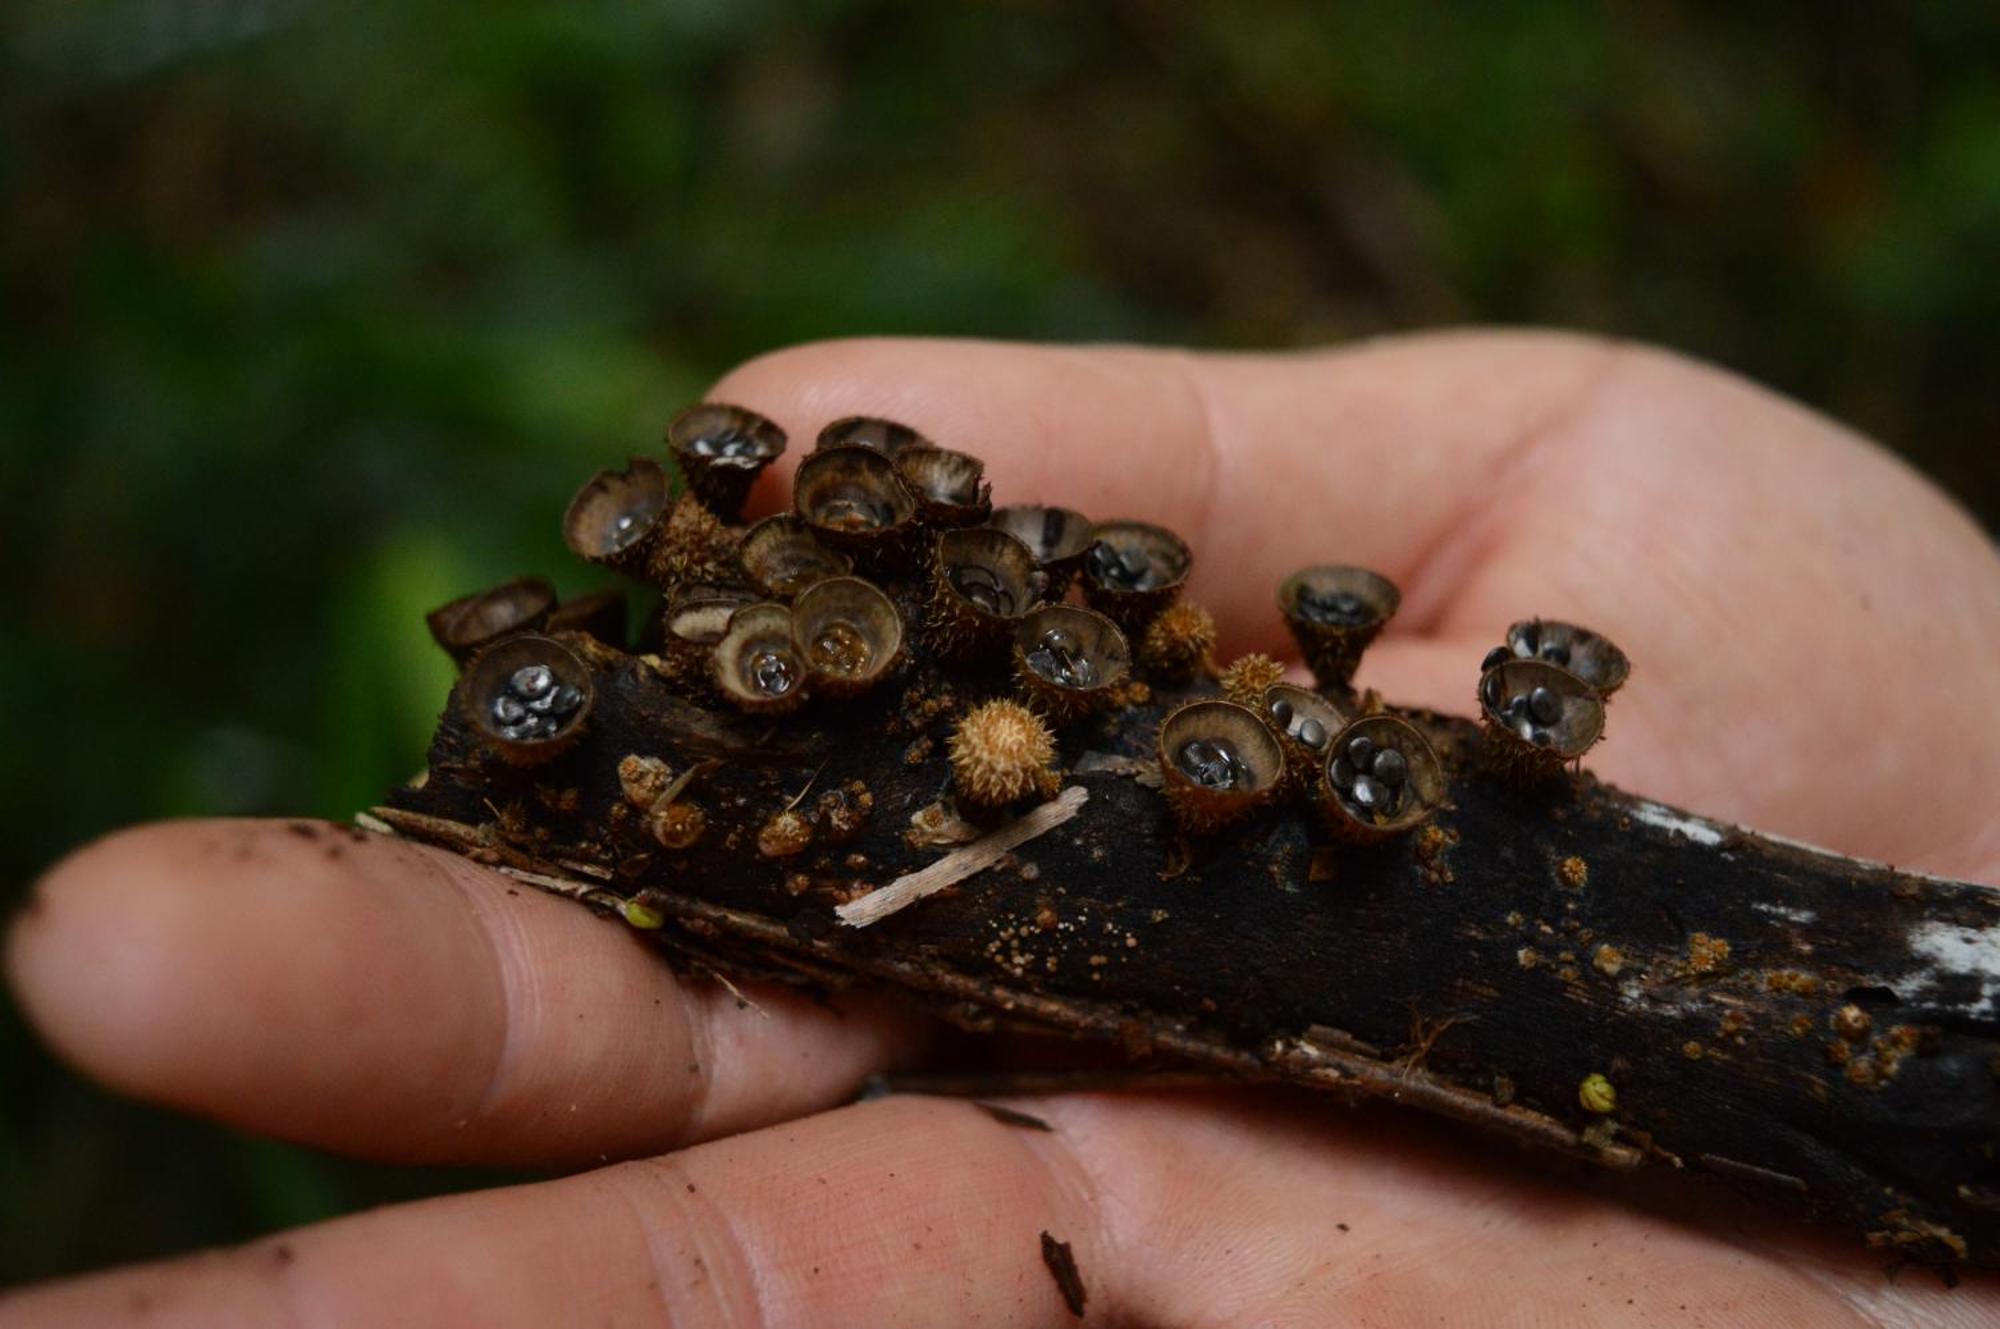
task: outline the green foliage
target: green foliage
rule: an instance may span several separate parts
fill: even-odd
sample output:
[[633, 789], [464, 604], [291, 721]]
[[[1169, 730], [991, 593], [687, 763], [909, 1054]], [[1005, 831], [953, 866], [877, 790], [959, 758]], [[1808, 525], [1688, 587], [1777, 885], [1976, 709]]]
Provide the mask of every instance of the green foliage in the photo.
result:
[[[865, 0], [314, 5], [301, 0], [23, 0], [0, 13], [0, 491], [8, 495], [0, 688], [15, 701], [0, 762], [10, 813], [0, 888], [13, 893], [59, 853], [121, 822], [169, 814], [351, 811], [415, 766], [448, 674], [424, 638], [420, 611], [458, 592], [534, 568], [589, 586], [560, 548], [555, 519], [575, 482], [605, 460], [653, 447], [666, 417], [734, 361], [801, 338], [917, 332], [1278, 347], [1449, 320], [1562, 323], [1670, 343], [1775, 383], [1892, 442], [1992, 521], [2000, 512], [2000, 264], [2000, 26], [1990, 6], [1596, 5], [1520, 0], [1451, 7], [1271, 0], [926, 6]], [[448, 1180], [352, 1168], [117, 1104], [65, 1077], [0, 1011], [0, 1280], [236, 1237]]]

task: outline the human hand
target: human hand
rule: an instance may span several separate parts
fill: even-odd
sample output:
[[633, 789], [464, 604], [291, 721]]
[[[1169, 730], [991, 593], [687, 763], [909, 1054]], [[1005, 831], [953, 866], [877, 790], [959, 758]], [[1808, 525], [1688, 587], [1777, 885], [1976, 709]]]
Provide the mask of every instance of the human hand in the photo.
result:
[[[2000, 1285], [1982, 1275], [1950, 1294], [1925, 1279], [1884, 1280], [1879, 1256], [1772, 1221], [1682, 1223], [1597, 1193], [1544, 1182], [1424, 1126], [1297, 1092], [1066, 1096], [1023, 1101], [1053, 1132], [1012, 1129], [961, 1103], [912, 1097], [841, 1107], [866, 1072], [921, 1059], [928, 1029], [881, 997], [828, 1008], [760, 991], [757, 1011], [674, 975], [627, 930], [452, 856], [410, 844], [275, 823], [195, 823], [133, 830], [78, 853], [45, 878], [8, 939], [7, 968], [24, 1009], [60, 1054], [117, 1089], [266, 1134], [390, 1160], [592, 1168], [559, 1180], [360, 1214], [224, 1253], [104, 1274], [0, 1297], [0, 1329], [142, 1320], [150, 1324], [912, 1326], [1071, 1324], [1039, 1257], [1039, 1232], [1070, 1241], [1090, 1296], [1088, 1321], [1153, 1326], [1568, 1323], [1981, 1324], [2000, 1318]], [[1282, 647], [1272, 588], [1295, 565], [1335, 558], [1380, 568], [1404, 587], [1403, 609], [1359, 679], [1400, 701], [1468, 711], [1478, 660], [1510, 620], [1539, 612], [1600, 627], [1631, 652], [1636, 671], [1591, 766], [1610, 780], [1700, 811], [1918, 869], [1999, 879], [2000, 559], [1966, 517], [1898, 463], [1811, 414], [1729, 377], [1652, 351], [1557, 336], [1462, 334], [1276, 358], [875, 341], [805, 347], [752, 362], [715, 389], [806, 437], [837, 415], [885, 414], [987, 458], [997, 492], [1173, 525], [1198, 551], [1192, 595], [1215, 608], [1229, 651]]]

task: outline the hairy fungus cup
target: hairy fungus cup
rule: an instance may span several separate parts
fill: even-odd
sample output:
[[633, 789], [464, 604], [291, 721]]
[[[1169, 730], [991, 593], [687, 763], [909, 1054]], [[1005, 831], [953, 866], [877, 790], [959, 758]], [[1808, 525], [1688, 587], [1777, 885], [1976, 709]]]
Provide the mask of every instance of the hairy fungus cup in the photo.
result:
[[1044, 605], [1026, 613], [1014, 630], [1013, 655], [1016, 675], [1029, 702], [1058, 725], [1073, 721], [1110, 703], [1116, 689], [1130, 676], [1131, 658], [1128, 642], [1115, 624], [1099, 613], [1069, 605]]
[[1602, 735], [1605, 715], [1602, 697], [1589, 684], [1567, 670], [1538, 659], [1511, 658], [1487, 668], [1481, 675], [1478, 692], [1490, 761], [1503, 773], [1522, 778], [1544, 778], [1558, 775], [1567, 763], [1581, 757]]
[[1133, 520], [1098, 523], [1091, 531], [1092, 544], [1083, 561], [1083, 586], [1087, 602], [1129, 631], [1138, 632], [1182, 593], [1192, 564], [1192, 552], [1182, 537], [1163, 527]]
[[649, 459], [633, 458], [624, 470], [607, 469], [592, 477], [575, 495], [562, 518], [565, 541], [574, 553], [592, 563], [628, 571], [642, 568], [663, 532], [672, 497], [666, 469]]
[[1047, 577], [1037, 569], [1032, 553], [1019, 540], [993, 527], [948, 530], [939, 537], [932, 565], [927, 627], [929, 638], [943, 656], [961, 660], [1003, 644], [1013, 625], [1035, 605]]
[[946, 528], [974, 526], [986, 520], [991, 511], [991, 486], [984, 478], [984, 462], [966, 453], [934, 447], [903, 449], [894, 459], [898, 473], [917, 501], [920, 519], [929, 525]]
[[572, 747], [581, 734], [596, 697], [590, 669], [562, 643], [537, 633], [509, 637], [482, 651], [469, 665], [458, 687], [457, 706], [489, 752], [511, 766], [532, 766], [554, 758]]
[[1368, 569], [1345, 565], [1320, 565], [1297, 571], [1280, 584], [1277, 603], [1320, 687], [1331, 689], [1347, 689], [1364, 651], [1391, 618], [1400, 604], [1400, 592], [1389, 580]]
[[864, 447], [892, 458], [897, 457], [906, 450], [930, 448], [934, 446], [924, 435], [907, 425], [877, 417], [852, 416], [835, 420], [824, 427], [817, 436], [815, 449], [820, 450], [850, 446]]
[[1432, 745], [1412, 724], [1390, 714], [1377, 714], [1354, 719], [1331, 738], [1320, 764], [1319, 806], [1323, 819], [1335, 837], [1357, 844], [1378, 843], [1411, 830], [1430, 817], [1445, 796], [1445, 771]]
[[726, 521], [736, 521], [757, 475], [786, 450], [787, 434], [770, 419], [742, 407], [707, 402], [684, 411], [668, 425], [667, 445], [692, 491], [707, 508]]
[[1278, 736], [1285, 750], [1292, 783], [1299, 784], [1325, 764], [1334, 737], [1348, 722], [1350, 717], [1331, 699], [1323, 694], [1293, 684], [1280, 682], [1265, 689], [1261, 701], [1261, 713], [1265, 721]]
[[[1606, 699], [1625, 683], [1631, 668], [1626, 654], [1607, 638], [1587, 628], [1557, 620], [1533, 619], [1512, 624], [1507, 631], [1504, 650], [1513, 658], [1542, 660], [1576, 675]], [[1486, 667], [1490, 668], [1506, 657], [1489, 655]]]
[[808, 670], [813, 690], [827, 697], [857, 696], [888, 676], [902, 659], [905, 628], [891, 598], [867, 580], [849, 576], [819, 581], [799, 594], [791, 609], [792, 649]]
[[435, 642], [462, 665], [481, 650], [506, 636], [521, 632], [538, 631], [547, 625], [557, 602], [554, 586], [541, 577], [523, 577], [452, 601], [430, 612], [425, 620]]
[[1041, 505], [1010, 505], [995, 509], [988, 520], [988, 525], [1012, 535], [1029, 548], [1038, 565], [1050, 578], [1045, 593], [1051, 599], [1058, 599], [1068, 589], [1090, 548], [1092, 523], [1087, 517], [1071, 509]]
[[1254, 710], [1225, 700], [1200, 700], [1181, 706], [1162, 721], [1157, 742], [1164, 793], [1179, 824], [1191, 834], [1208, 834], [1239, 821], [1276, 795], [1284, 782], [1286, 766], [1283, 746]]
[[751, 714], [779, 714], [796, 708], [806, 699], [808, 670], [794, 642], [792, 613], [785, 605], [761, 601], [734, 610], [726, 630], [711, 650], [711, 669], [716, 687], [731, 704]]
[[817, 450], [802, 461], [794, 478], [794, 509], [801, 521], [824, 543], [859, 557], [879, 556], [894, 551], [915, 524], [916, 500], [898, 476], [894, 463], [884, 454], [856, 444]]
[[787, 513], [764, 518], [749, 527], [739, 547], [739, 560], [745, 576], [761, 593], [773, 599], [788, 601], [816, 582], [850, 573], [853, 561], [839, 551], [827, 548], [797, 516]]

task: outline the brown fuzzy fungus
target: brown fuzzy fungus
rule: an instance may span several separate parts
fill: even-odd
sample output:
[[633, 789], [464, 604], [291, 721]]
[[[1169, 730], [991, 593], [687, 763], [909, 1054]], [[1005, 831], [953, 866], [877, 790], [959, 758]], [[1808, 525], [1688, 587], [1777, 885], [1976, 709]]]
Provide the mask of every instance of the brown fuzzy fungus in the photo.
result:
[[1727, 940], [1698, 931], [1689, 936], [1687, 944], [1687, 958], [1684, 969], [1688, 975], [1700, 977], [1711, 976], [1719, 972], [1728, 964], [1732, 948]]
[[1040, 716], [1017, 703], [1002, 698], [975, 707], [959, 720], [952, 732], [948, 747], [954, 786], [962, 800], [980, 806], [1004, 807], [1027, 799], [1052, 797], [1061, 785], [1061, 777], [1055, 766], [1056, 748], [1052, 732]]
[[1265, 654], [1253, 653], [1238, 657], [1221, 670], [1218, 680], [1224, 696], [1240, 705], [1253, 708], [1261, 707], [1266, 691], [1284, 680], [1285, 668], [1280, 662]]
[[1183, 683], [1212, 669], [1212, 654], [1218, 639], [1218, 629], [1212, 614], [1199, 604], [1183, 599], [1171, 604], [1148, 624], [1142, 638], [1137, 657], [1140, 668], [1150, 677], [1165, 683]]
[[645, 578], [669, 593], [682, 586], [733, 581], [740, 571], [738, 556], [741, 535], [691, 495], [685, 495], [673, 504], [646, 558]]
[[1091, 531], [1092, 546], [1082, 562], [1083, 588], [1087, 603], [1131, 633], [1139, 632], [1180, 596], [1192, 567], [1193, 555], [1185, 540], [1164, 527], [1134, 520], [1097, 523]]

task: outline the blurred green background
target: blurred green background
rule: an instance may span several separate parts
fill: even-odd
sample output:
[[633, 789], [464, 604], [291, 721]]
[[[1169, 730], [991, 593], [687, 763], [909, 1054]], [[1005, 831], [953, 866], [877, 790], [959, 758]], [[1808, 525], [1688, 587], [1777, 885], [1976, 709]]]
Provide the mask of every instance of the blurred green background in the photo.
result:
[[[585, 587], [555, 523], [574, 484], [598, 465], [653, 446], [667, 417], [734, 361], [801, 338], [894, 331], [1285, 347], [1452, 320], [1559, 323], [1659, 341], [1716, 359], [1844, 417], [1907, 454], [1994, 526], [2000, 499], [2000, 12], [1987, 0], [1825, 4], [1533, 3], [1084, 2], [922, 6], [873, 0], [328, 4], [299, 0], [18, 0], [0, 12], [0, 290], [0, 494], [6, 495], [0, 693], [14, 699], [0, 753], [7, 816], [0, 904], [67, 848], [129, 820], [194, 813], [349, 812], [416, 767], [449, 675], [423, 634], [421, 611], [458, 592], [530, 569]], [[114, 1101], [59, 1070], [0, 1006], [0, 1283], [192, 1247], [481, 1178], [359, 1167]]]

